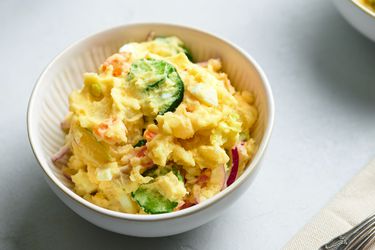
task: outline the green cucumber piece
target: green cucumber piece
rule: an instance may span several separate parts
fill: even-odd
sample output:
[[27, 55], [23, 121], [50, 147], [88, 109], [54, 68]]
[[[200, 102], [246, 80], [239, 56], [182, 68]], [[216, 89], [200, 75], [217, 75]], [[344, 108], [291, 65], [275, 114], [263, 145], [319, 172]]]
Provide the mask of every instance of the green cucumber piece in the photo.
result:
[[173, 166], [172, 169], [173, 174], [176, 175], [176, 176], [180, 182], [184, 182], [184, 178], [181, 173], [179, 169], [175, 166]]
[[186, 55], [190, 62], [194, 62], [193, 57], [191, 53], [191, 51], [186, 47], [184, 46], [182, 47], [185, 54]]
[[157, 191], [143, 186], [140, 186], [136, 191], [131, 193], [132, 197], [145, 212], [151, 214], [158, 214], [172, 212], [174, 208], [178, 205], [178, 202], [170, 201], [170, 200], [166, 198]]
[[147, 142], [147, 140], [143, 139], [140, 140], [133, 146], [134, 148], [144, 146]]
[[172, 168], [169, 166], [163, 167], [159, 167], [156, 165], [154, 165], [154, 166], [146, 170], [142, 173], [142, 176], [147, 176], [155, 178], [159, 176], [162, 176], [167, 174], [172, 171], [173, 174], [177, 177], [179, 181], [184, 182], [184, 178], [179, 170], [175, 164]]
[[143, 101], [144, 106], [150, 105], [160, 116], [167, 112], [173, 112], [183, 100], [184, 90], [184, 84], [174, 66], [163, 60], [151, 59], [141, 59], [134, 62], [126, 79], [135, 87]]
[[158, 171], [158, 166], [156, 165], [152, 165], [154, 166], [146, 170], [142, 173], [142, 176], [147, 176], [155, 178], [159, 175], [157, 169]]

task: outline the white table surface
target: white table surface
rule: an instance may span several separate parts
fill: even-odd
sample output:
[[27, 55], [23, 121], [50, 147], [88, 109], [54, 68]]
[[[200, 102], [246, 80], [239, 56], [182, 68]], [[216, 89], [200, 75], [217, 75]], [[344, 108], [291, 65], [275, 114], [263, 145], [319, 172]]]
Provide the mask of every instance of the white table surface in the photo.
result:
[[[0, 65], [1, 81], [0, 116], [0, 249], [177, 249], [181, 250], [202, 249], [214, 250], [229, 249], [279, 249], [358, 171], [375, 155], [375, 44], [363, 37], [350, 27], [327, 0], [303, 1], [298, 0], [272, 1], [212, 1], [211, 4], [201, 1], [91, 1], [19, 1], [1, 0], [0, 5]], [[36, 79], [50, 60], [65, 47], [84, 36], [115, 25], [145, 21], [163, 21], [196, 26], [224, 37], [238, 44], [256, 58], [267, 74], [273, 88], [276, 104], [276, 121], [273, 136], [261, 170], [256, 180], [243, 197], [218, 219], [193, 231], [171, 237], [146, 239], [123, 236], [100, 229], [81, 218], [64, 205], [52, 192], [46, 184], [28, 143], [25, 120], [28, 99]]]

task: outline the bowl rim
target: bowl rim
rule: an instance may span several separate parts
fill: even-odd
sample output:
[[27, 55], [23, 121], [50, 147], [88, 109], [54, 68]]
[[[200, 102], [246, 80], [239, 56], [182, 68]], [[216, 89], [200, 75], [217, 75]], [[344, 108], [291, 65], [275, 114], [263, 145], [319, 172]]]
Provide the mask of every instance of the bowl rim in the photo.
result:
[[[56, 56], [52, 60], [45, 68], [36, 81], [29, 100], [26, 117], [27, 121], [27, 128], [28, 138], [34, 155], [38, 163], [45, 175], [64, 195], [68, 197], [74, 202], [100, 215], [104, 215], [108, 217], [132, 221], [155, 221], [168, 220], [188, 216], [199, 211], [207, 208], [213, 205], [231, 193], [241, 185], [257, 168], [261, 159], [265, 153], [272, 131], [274, 123], [274, 115], [275, 111], [273, 95], [269, 82], [263, 70], [255, 60], [245, 51], [233, 43], [223, 38], [195, 27], [171, 23], [155, 22], [135, 22], [111, 27], [88, 35], [71, 44]], [[152, 27], [158, 27], [162, 26], [188, 30], [206, 35], [219, 40], [225, 43], [242, 54], [253, 66], [261, 78], [262, 84], [265, 90], [266, 100], [268, 107], [267, 125], [261, 142], [258, 146], [258, 150], [242, 175], [231, 185], [212, 197], [194, 206], [178, 211], [168, 213], [151, 215], [135, 214], [130, 214], [107, 209], [94, 204], [86, 200], [64, 185], [53, 173], [47, 164], [43, 164], [41, 153], [37, 152], [34, 143], [34, 137], [36, 137], [35, 129], [31, 121], [34, 110], [36, 93], [40, 90], [41, 83], [44, 77], [57, 60], [74, 47], [82, 42], [93, 37], [101, 35], [112, 30], [117, 30], [133, 27], [143, 27], [141, 26]]]

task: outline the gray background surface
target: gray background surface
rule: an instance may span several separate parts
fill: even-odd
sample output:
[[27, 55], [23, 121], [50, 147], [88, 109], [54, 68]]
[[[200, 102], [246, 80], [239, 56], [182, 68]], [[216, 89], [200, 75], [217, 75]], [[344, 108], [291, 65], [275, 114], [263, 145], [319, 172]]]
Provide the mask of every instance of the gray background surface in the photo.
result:
[[[1, 80], [0, 115], [0, 249], [210, 249], [279, 249], [358, 171], [375, 155], [375, 44], [360, 35], [343, 20], [328, 0], [302, 1], [296, 0], [274, 1], [140, 1], [19, 1], [1, 0], [0, 5], [0, 66]], [[253, 184], [243, 197], [218, 219], [195, 230], [172, 237], [145, 239], [124, 236], [105, 231], [87, 222], [75, 214], [54, 195], [45, 182], [28, 143], [25, 121], [28, 98], [38, 76], [52, 58], [71, 43], [87, 35], [112, 26], [139, 21], [163, 21], [196, 26], [224, 37], [238, 44], [256, 58], [267, 74], [273, 88], [276, 104], [276, 121], [273, 136], [261, 171]]]

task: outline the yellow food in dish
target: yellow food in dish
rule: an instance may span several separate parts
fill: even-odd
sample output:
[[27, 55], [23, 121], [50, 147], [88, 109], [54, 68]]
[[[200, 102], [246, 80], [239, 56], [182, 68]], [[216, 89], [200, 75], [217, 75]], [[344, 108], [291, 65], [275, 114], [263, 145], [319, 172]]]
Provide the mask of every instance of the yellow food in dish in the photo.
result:
[[361, 1], [365, 6], [366, 7], [372, 11], [375, 11], [375, 0], [361, 0]]
[[53, 158], [55, 165], [61, 167], [64, 175], [71, 180], [76, 193], [94, 204], [112, 210], [136, 214], [155, 214], [176, 211], [195, 205], [215, 195], [225, 188], [241, 175], [256, 150], [255, 142], [251, 137], [251, 130], [257, 118], [253, 94], [246, 91], [236, 91], [225, 73], [221, 71], [221, 60], [211, 59], [205, 62], [193, 63], [189, 52], [178, 37], [157, 37], [144, 42], [125, 44], [119, 52], [109, 57], [99, 68], [98, 73], [84, 73], [84, 87], [72, 93], [69, 98], [69, 113], [61, 125], [66, 134], [66, 144]]

